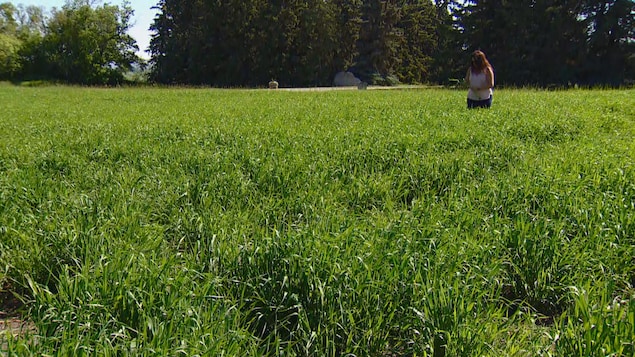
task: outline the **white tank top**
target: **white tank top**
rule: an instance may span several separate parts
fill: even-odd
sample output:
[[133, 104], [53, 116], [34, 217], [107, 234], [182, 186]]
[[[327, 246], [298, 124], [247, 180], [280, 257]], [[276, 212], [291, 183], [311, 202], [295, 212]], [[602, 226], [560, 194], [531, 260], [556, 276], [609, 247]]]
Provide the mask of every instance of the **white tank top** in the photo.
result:
[[[468, 91], [468, 98], [472, 100], [484, 100], [489, 99], [493, 92], [491, 88], [483, 89], [476, 91], [471, 88]], [[471, 85], [482, 88], [487, 87], [487, 80], [485, 72], [476, 73], [470, 72], [469, 80]]]

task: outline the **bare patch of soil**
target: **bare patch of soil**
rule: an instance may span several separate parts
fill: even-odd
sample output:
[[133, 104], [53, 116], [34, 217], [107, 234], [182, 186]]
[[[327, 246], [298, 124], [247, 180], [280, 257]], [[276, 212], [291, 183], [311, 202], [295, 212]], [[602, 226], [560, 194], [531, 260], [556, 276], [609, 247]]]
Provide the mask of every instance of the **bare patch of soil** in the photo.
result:
[[20, 312], [23, 303], [17, 298], [7, 289], [2, 289], [0, 292], [0, 351], [7, 349], [7, 339], [9, 335], [18, 336], [27, 332], [33, 332], [34, 328], [33, 324], [24, 319]]

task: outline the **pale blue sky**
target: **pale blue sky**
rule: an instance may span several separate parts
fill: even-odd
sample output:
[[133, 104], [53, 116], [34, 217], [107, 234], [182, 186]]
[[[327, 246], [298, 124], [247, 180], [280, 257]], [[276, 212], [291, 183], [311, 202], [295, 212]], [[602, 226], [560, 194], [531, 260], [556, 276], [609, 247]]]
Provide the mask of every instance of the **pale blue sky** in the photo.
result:
[[[130, 5], [134, 10], [134, 14], [131, 23], [131, 27], [129, 34], [136, 40], [139, 47], [139, 55], [144, 58], [149, 58], [149, 56], [145, 51], [148, 47], [150, 39], [150, 33], [149, 28], [156, 14], [156, 10], [150, 9], [157, 4], [160, 0], [129, 0]], [[16, 5], [22, 4], [26, 6], [29, 5], [43, 6], [48, 13], [53, 7], [60, 8], [68, 1], [64, 0], [0, 0], [0, 3], [5, 2], [10, 2]], [[94, 1], [98, 6], [107, 3], [114, 5], [121, 5], [124, 0], [107, 0], [103, 1], [98, 0]]]

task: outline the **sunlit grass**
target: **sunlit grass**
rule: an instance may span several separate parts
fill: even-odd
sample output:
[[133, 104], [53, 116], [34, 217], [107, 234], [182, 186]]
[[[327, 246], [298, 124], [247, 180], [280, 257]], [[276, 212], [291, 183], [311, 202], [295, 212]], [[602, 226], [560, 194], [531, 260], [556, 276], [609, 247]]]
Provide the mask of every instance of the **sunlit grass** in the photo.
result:
[[527, 90], [497, 90], [492, 110], [467, 111], [463, 92], [444, 90], [297, 92], [188, 89], [96, 89], [61, 87], [25, 88], [1, 86], [2, 117], [0, 121], [0, 285], [2, 297], [16, 294], [25, 301], [21, 317], [32, 322], [34, 329], [17, 336], [0, 337], [8, 355], [150, 355], [277, 355], [556, 356], [633, 355], [635, 335], [635, 94], [633, 90], [547, 92]]

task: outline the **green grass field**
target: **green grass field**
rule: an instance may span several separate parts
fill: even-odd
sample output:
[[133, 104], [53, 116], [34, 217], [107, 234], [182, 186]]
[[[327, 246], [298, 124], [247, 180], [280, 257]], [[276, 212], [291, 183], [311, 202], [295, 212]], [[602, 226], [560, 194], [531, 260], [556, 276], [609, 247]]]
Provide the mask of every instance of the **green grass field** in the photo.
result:
[[467, 111], [464, 91], [430, 90], [293, 92], [192, 89], [98, 89], [63, 87], [26, 88], [0, 85], [0, 312], [14, 305], [16, 296], [23, 300], [22, 308], [9, 314], [26, 325], [22, 332], [0, 331], [0, 354], [98, 356], [148, 355], [257, 356], [633, 356], [635, 348], [635, 90], [575, 90], [569, 91], [497, 90], [492, 110]]

